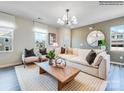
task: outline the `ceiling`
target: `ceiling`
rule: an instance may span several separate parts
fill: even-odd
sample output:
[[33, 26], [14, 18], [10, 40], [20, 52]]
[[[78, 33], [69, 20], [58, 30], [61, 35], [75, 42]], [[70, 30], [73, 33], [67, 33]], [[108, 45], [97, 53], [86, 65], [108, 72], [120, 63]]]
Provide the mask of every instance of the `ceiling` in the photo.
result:
[[76, 16], [78, 20], [78, 24], [77, 25], [73, 25], [69, 28], [74, 28], [83, 26], [99, 22], [115, 18], [119, 17], [124, 16], [124, 5], [99, 5], [99, 2], [97, 1], [79, 1], [81, 2], [75, 1], [56, 1], [21, 1], [22, 2], [16, 1], [1, 1], [0, 4], [0, 11], [6, 12], [14, 15], [19, 16], [33, 20], [38, 18], [38, 17], [42, 18], [37, 20], [37, 21], [48, 24], [55, 27], [61, 27], [61, 25], [57, 24], [57, 19], [65, 14], [65, 11], [68, 7], [70, 10], [70, 15], [74, 15]]

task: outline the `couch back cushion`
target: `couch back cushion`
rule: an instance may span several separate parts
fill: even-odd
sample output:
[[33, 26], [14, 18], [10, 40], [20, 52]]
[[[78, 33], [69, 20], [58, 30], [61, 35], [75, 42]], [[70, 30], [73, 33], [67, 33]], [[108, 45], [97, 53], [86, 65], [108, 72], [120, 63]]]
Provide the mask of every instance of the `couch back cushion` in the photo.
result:
[[73, 55], [79, 56], [78, 55], [78, 49], [77, 48], [73, 48]]
[[84, 60], [88, 54], [91, 50], [89, 49], [78, 49], [78, 56], [83, 57]]

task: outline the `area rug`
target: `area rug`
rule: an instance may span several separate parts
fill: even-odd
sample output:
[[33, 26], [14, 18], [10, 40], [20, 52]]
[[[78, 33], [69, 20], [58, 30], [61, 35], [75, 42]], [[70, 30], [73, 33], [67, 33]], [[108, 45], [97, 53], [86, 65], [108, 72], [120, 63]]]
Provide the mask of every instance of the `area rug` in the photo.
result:
[[[41, 74], [40, 76], [39, 71], [39, 67], [35, 65], [27, 66], [25, 69], [23, 65], [19, 65], [21, 66], [16, 66], [15, 69], [16, 73], [19, 83], [20, 86], [22, 91], [57, 91], [57, 87], [58, 81], [50, 75], [46, 73], [45, 74]], [[100, 79], [87, 74], [82, 72], [80, 72], [75, 78], [74, 80], [69, 83], [64, 87], [63, 87], [62, 91], [104, 91], [106, 87], [107, 83], [106, 81]]]

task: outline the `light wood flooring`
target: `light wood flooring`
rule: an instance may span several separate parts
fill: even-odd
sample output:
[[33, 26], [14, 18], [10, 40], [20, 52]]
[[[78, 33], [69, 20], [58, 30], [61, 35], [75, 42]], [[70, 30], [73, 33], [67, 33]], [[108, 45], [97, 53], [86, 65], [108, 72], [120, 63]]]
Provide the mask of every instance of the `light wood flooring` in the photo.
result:
[[[0, 91], [20, 91], [20, 87], [18, 82], [14, 68], [15, 67], [10, 67], [6, 68], [0, 69]], [[124, 66], [117, 65], [111, 64], [109, 76], [109, 79], [108, 84], [106, 88], [106, 91], [124, 91]]]

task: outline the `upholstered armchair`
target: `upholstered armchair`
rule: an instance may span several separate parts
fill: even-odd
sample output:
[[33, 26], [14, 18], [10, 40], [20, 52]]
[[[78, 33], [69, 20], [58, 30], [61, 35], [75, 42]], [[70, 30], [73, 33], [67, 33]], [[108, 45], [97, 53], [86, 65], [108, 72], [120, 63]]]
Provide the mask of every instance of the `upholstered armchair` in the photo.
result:
[[35, 55], [30, 55], [26, 56], [26, 48], [22, 53], [22, 62], [24, 65], [24, 69], [26, 65], [26, 63], [39, 62], [40, 61], [40, 57], [39, 54], [35, 53], [33, 54]]

